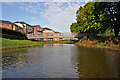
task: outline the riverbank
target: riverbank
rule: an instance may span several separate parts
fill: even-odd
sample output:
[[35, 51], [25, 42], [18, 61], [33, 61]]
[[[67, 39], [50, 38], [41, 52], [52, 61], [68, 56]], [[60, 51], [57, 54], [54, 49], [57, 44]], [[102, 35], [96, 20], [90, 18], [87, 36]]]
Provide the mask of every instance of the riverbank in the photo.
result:
[[113, 41], [108, 41], [108, 40], [104, 42], [100, 42], [96, 40], [90, 41], [89, 39], [87, 40], [83, 40], [75, 43], [76, 45], [84, 47], [93, 48], [100, 48], [114, 50], [120, 50], [120, 43], [116, 44], [113, 43]]
[[23, 48], [32, 47], [39, 46], [45, 44], [59, 43], [64, 44], [62, 43], [67, 44], [73, 43], [74, 42], [69, 40], [57, 41], [38, 41], [24, 40], [13, 40], [4, 38], [0, 38], [0, 41], [2, 41], [1, 44], [2, 42], [2, 47], [0, 49], [5, 50], [14, 49]]

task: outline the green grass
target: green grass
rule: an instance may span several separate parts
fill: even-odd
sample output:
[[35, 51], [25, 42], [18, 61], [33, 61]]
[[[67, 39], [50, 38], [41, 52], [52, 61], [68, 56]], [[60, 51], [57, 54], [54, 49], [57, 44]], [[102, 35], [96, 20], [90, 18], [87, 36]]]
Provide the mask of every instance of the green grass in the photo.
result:
[[2, 38], [0, 38], [0, 41], [2, 41], [2, 49], [5, 48], [16, 48], [21, 47], [25, 47], [29, 46], [27, 47], [37, 46], [45, 44], [59, 43], [73, 43], [74, 41], [67, 40], [59, 41], [38, 41], [24, 40], [14, 40]]

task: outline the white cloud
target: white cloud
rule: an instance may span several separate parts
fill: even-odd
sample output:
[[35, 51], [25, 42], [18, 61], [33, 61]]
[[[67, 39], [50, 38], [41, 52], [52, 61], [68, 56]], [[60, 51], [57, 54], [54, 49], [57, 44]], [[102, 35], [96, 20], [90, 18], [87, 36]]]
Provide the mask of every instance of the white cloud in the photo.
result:
[[1, 2], [84, 2], [89, 1], [91, 0], [1, 0]]
[[75, 23], [76, 16], [76, 12], [79, 8], [82, 4], [83, 6], [83, 4], [75, 2], [52, 2], [36, 3], [30, 2], [29, 4], [19, 3], [21, 4], [23, 8], [21, 9], [24, 9], [29, 12], [33, 13], [33, 15], [39, 14], [39, 17], [45, 19], [41, 21], [41, 19], [36, 18], [36, 19], [32, 17], [26, 18], [24, 19], [29, 20], [31, 21], [29, 22], [35, 23], [37, 22], [41, 25], [39, 22], [43, 23], [44, 23], [45, 26], [45, 20], [46, 22], [47, 20], [49, 24], [46, 23], [46, 27], [47, 25], [48, 27], [53, 29], [57, 31], [65, 32], [69, 32], [70, 30], [70, 26], [74, 21]]
[[66, 32], [70, 31], [70, 26], [74, 21], [75, 23], [76, 12], [80, 6], [80, 3], [50, 3], [46, 5], [49, 5], [48, 9], [44, 11], [46, 12], [42, 13], [42, 17], [43, 17], [49, 21], [50, 23], [49, 27], [50, 25], [50, 29], [51, 28], [58, 31]]

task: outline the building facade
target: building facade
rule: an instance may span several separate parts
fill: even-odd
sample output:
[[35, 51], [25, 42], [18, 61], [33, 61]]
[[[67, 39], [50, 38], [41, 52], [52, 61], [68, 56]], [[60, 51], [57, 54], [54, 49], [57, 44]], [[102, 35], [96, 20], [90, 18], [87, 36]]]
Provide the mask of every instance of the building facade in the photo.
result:
[[[36, 25], [32, 26], [31, 25], [24, 22], [18, 22], [18, 21], [13, 23], [9, 21], [1, 20], [0, 21], [0, 27], [13, 30], [21, 32], [26, 34], [35, 35], [39, 35], [40, 37], [40, 35], [44, 37], [45, 38], [39, 39], [34, 39], [37, 40], [50, 41], [59, 41], [64, 39], [60, 38], [57, 38], [57, 36], [58, 36], [62, 33], [56, 32], [55, 31], [51, 29], [46, 27], [44, 28], [43, 29], [40, 25]], [[56, 36], [56, 38], [47, 38], [47, 36], [53, 36], [51, 37], [55, 36], [54, 37]]]
[[17, 22], [19, 21], [13, 23], [19, 26], [24, 29], [24, 33], [27, 34], [32, 33], [33, 30], [31, 25], [28, 24], [24, 22]]
[[43, 30], [40, 25], [34, 25], [36, 26], [32, 26], [33, 30], [33, 34], [35, 35], [37, 34], [40, 35], [38, 34], [43, 33]]
[[13, 29], [12, 30], [18, 31], [23, 33], [24, 31], [25, 30], [21, 27], [13, 23]]
[[12, 31], [12, 22], [3, 20], [0, 20], [0, 27], [8, 29], [11, 29]]
[[[43, 33], [47, 36], [59, 36], [61, 34], [58, 32], [56, 32], [49, 28], [45, 27], [44, 29], [43, 27]], [[64, 39], [62, 38], [45, 38], [42, 40], [47, 41], [59, 41]]]

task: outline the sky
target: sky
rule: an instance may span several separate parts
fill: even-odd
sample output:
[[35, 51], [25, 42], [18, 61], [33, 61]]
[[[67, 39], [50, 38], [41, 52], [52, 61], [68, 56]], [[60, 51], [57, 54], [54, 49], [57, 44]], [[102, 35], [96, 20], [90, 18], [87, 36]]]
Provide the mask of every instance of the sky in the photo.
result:
[[47, 27], [53, 29], [54, 31], [63, 32], [70, 32], [70, 25], [74, 22], [76, 22], [76, 12], [79, 8], [81, 6], [86, 5], [84, 4], [88, 1], [87, 0], [81, 1], [77, 0], [77, 1], [70, 0], [72, 1], [64, 0], [60, 0], [46, 1], [48, 0], [44, 1], [41, 0], [37, 1], [32, 1], [28, 0], [30, 1], [17, 0], [13, 1], [15, 0], [5, 0], [3, 1], [2, 2], [2, 20], [7, 20], [12, 22], [19, 21], [23, 21], [31, 25], [40, 25], [42, 28]]

